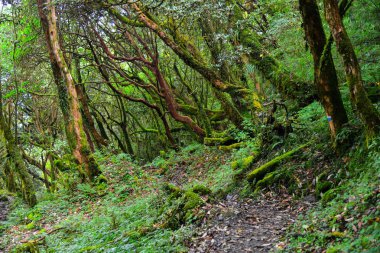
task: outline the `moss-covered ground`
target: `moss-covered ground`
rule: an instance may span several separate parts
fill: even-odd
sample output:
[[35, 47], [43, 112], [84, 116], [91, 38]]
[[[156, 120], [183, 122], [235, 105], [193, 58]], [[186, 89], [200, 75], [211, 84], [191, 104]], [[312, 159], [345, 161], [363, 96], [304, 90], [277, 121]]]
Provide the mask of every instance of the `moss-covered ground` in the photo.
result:
[[[379, 252], [380, 230], [379, 182], [380, 176], [380, 138], [367, 141], [355, 126], [346, 129], [337, 140], [345, 140], [348, 135], [351, 141], [340, 149], [339, 155], [333, 150], [329, 137], [328, 126], [321, 108], [316, 102], [298, 112], [293, 123], [294, 132], [286, 138], [273, 136], [264, 145], [260, 136], [245, 139], [242, 146], [227, 150], [195, 143], [179, 150], [163, 153], [147, 165], [139, 165], [125, 154], [114, 155], [109, 152], [97, 153], [96, 158], [107, 180], [94, 185], [79, 183], [79, 179], [62, 172], [58, 191], [54, 193], [40, 193], [38, 204], [33, 208], [28, 208], [15, 196], [7, 222], [0, 222], [0, 251], [15, 252], [55, 252], [187, 252], [196, 227], [205, 215], [205, 205], [213, 205], [230, 193], [254, 199], [263, 192], [269, 191], [290, 196], [296, 201], [312, 197], [319, 202], [307, 212], [301, 211], [296, 223], [287, 230], [285, 241], [278, 250], [289, 252]], [[263, 178], [269, 178], [267, 183], [249, 182], [245, 176], [251, 172], [278, 157], [305, 144], [310, 143], [287, 158], [276, 163]]]

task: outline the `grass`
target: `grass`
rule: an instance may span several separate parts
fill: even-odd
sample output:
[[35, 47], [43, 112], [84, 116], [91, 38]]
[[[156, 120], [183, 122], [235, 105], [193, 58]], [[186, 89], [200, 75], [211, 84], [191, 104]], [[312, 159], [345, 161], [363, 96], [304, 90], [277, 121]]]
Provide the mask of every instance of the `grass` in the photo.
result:
[[[80, 184], [77, 178], [71, 176], [63, 188], [54, 194], [46, 193], [40, 194], [39, 203], [31, 209], [16, 200], [8, 221], [1, 224], [0, 250], [14, 251], [24, 242], [38, 239], [40, 252], [186, 252], [188, 244], [198, 220], [202, 217], [202, 208], [199, 204], [213, 201], [233, 191], [245, 196], [255, 196], [251, 186], [245, 179], [236, 181], [236, 171], [231, 168], [232, 164], [237, 161], [248, 166], [247, 172], [262, 165], [287, 151], [291, 150], [309, 140], [314, 140], [311, 145], [289, 159], [278, 164], [274, 171], [272, 183], [263, 190], [283, 191], [301, 199], [305, 196], [312, 195], [322, 199], [317, 207], [300, 217], [295, 225], [288, 230], [286, 252], [316, 252], [326, 250], [330, 253], [335, 252], [376, 252], [380, 238], [379, 226], [380, 222], [379, 191], [380, 168], [379, 149], [380, 139], [376, 139], [367, 147], [364, 140], [356, 137], [355, 144], [344, 157], [336, 157], [329, 141], [328, 125], [321, 107], [318, 103], [313, 103], [300, 111], [294, 117], [294, 131], [286, 138], [272, 137], [270, 145], [259, 147], [261, 142], [260, 135], [253, 139], [243, 139], [245, 146], [229, 151], [225, 151], [195, 143], [184, 148], [178, 152], [161, 153], [161, 156], [142, 166], [135, 164], [128, 155], [105, 155], [97, 152], [96, 156], [109, 183], [94, 186], [84, 183]], [[167, 225], [166, 218], [175, 218], [180, 209], [190, 205], [190, 194], [197, 202], [193, 209], [185, 214], [185, 219], [171, 227]], [[199, 196], [188, 192], [200, 185], [210, 188], [212, 193], [207, 196]], [[167, 183], [171, 183], [183, 192], [180, 197], [174, 197], [164, 189]], [[259, 160], [245, 163], [247, 157], [251, 157], [255, 153], [260, 153]], [[344, 134], [352, 135], [349, 128]]]
[[300, 217], [296, 224], [291, 228], [288, 234], [288, 246], [283, 252], [317, 252], [325, 250], [327, 253], [344, 252], [380, 252], [380, 189], [379, 185], [380, 179], [380, 159], [379, 155], [380, 145], [380, 139], [376, 138], [368, 148], [364, 146], [357, 146], [351, 153], [348, 159], [350, 160], [345, 168], [347, 177], [341, 179], [337, 186], [324, 193], [321, 201], [316, 208], [312, 209], [305, 215]]

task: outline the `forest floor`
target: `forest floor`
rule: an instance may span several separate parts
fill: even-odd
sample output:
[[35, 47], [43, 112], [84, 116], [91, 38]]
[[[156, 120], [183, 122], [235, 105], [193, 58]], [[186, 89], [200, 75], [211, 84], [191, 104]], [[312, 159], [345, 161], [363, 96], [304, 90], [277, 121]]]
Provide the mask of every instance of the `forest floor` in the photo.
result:
[[295, 201], [290, 195], [277, 196], [270, 192], [257, 199], [239, 199], [239, 195], [227, 195], [226, 199], [213, 205], [206, 206], [207, 211], [207, 215], [202, 224], [197, 230], [196, 235], [191, 244], [189, 252], [193, 253], [197, 252], [201, 253], [206, 252], [269, 252], [285, 248], [284, 236], [289, 226], [294, 223], [299, 213], [306, 211], [312, 206], [315, 199], [310, 196], [302, 201]]
[[9, 201], [5, 199], [2, 199], [0, 195], [0, 221], [5, 221], [7, 217], [8, 211], [9, 213], [9, 209], [8, 207]]

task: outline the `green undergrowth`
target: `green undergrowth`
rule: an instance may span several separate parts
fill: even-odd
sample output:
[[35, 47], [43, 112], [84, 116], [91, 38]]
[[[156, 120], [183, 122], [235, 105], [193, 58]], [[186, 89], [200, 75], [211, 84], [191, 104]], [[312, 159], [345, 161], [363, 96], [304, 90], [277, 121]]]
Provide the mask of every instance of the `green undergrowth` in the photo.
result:
[[[43, 252], [186, 252], [189, 239], [207, 211], [205, 207], [219, 200], [232, 192], [247, 197], [256, 197], [263, 192], [270, 191], [291, 195], [296, 199], [313, 196], [320, 201], [318, 207], [305, 214], [289, 231], [286, 252], [317, 252], [326, 248], [330, 252], [358, 252], [362, 250], [376, 248], [375, 242], [379, 239], [379, 225], [378, 189], [380, 161], [378, 157], [379, 139], [366, 148], [366, 141], [356, 138], [347, 144], [352, 148], [337, 156], [331, 146], [327, 121], [320, 105], [316, 101], [293, 115], [293, 131], [286, 138], [272, 133], [266, 136], [257, 134], [254, 138], [241, 134], [242, 145], [226, 149], [194, 143], [178, 151], [160, 152], [160, 156], [144, 166], [136, 164], [130, 156], [123, 154], [114, 155], [110, 152], [96, 153], [96, 157], [107, 180], [93, 185], [83, 183], [71, 173], [62, 172], [61, 179], [65, 181], [55, 193], [40, 193], [39, 202], [33, 209], [23, 206], [17, 197], [7, 222], [1, 223], [0, 250], [14, 252], [31, 252], [36, 248]], [[270, 162], [270, 169], [264, 171], [259, 180], [247, 181], [247, 175]], [[340, 134], [338, 141], [357, 134], [355, 126], [347, 129]], [[256, 133], [266, 132], [261, 130], [254, 129]]]
[[373, 140], [368, 147], [364, 144], [354, 146], [348, 156], [343, 158], [347, 161], [347, 165], [344, 169], [347, 176], [333, 187], [321, 194], [322, 198], [317, 207], [312, 209], [300, 218], [290, 230], [287, 237], [288, 245], [283, 252], [325, 252], [329, 253], [344, 252], [380, 252], [380, 188], [379, 184], [380, 180], [380, 137]]
[[[40, 196], [39, 203], [33, 208], [29, 208], [17, 202], [7, 221], [2, 226], [3, 236], [0, 241], [0, 248], [12, 252], [27, 252], [38, 248], [40, 252], [187, 252], [186, 243], [194, 231], [193, 227], [205, 214], [203, 207], [214, 199], [214, 193], [220, 191], [233, 183], [231, 165], [231, 152], [225, 152], [198, 144], [193, 144], [178, 152], [164, 153], [152, 162], [143, 166], [136, 165], [128, 155], [105, 155], [98, 153], [97, 158], [107, 179], [107, 183], [92, 185], [85, 183], [73, 183], [80, 181], [72, 177], [57, 193], [45, 193]], [[168, 191], [168, 185], [173, 186]]]

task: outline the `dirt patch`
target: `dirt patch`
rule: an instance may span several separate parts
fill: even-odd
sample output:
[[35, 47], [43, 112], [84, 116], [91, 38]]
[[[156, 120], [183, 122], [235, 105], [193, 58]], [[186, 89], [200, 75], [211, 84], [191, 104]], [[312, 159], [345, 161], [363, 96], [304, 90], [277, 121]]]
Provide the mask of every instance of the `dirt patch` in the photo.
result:
[[0, 200], [0, 222], [3, 221], [5, 221], [7, 217], [9, 210], [8, 205], [9, 207], [9, 201], [5, 200]]
[[229, 195], [225, 200], [214, 205], [208, 207], [207, 216], [202, 225], [198, 230], [195, 237], [191, 243], [189, 252], [193, 253], [214, 252], [269, 252], [284, 247], [285, 245], [282, 238], [286, 230], [295, 220], [298, 214], [306, 210], [312, 205], [309, 201], [295, 202], [288, 196], [277, 197], [271, 196], [267, 196], [258, 200], [246, 199], [239, 200], [238, 196], [234, 195]]

